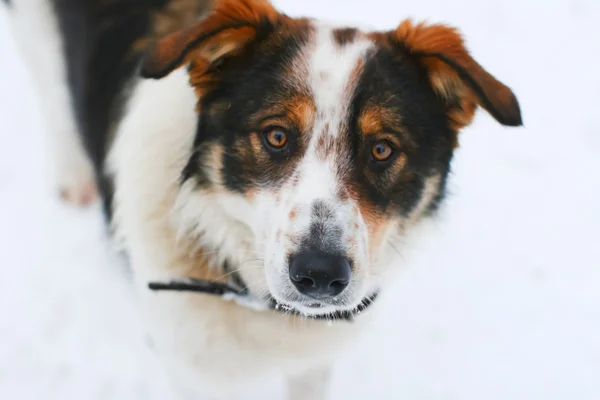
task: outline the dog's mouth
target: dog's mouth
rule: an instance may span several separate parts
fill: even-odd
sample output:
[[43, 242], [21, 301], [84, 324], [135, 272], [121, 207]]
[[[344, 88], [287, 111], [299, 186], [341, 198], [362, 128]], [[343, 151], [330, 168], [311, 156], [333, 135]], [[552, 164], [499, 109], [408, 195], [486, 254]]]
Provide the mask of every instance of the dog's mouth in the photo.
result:
[[337, 320], [346, 320], [350, 321], [370, 307], [378, 297], [378, 292], [374, 292], [364, 297], [356, 307], [344, 309], [330, 307], [331, 305], [320, 303], [306, 303], [296, 306], [280, 302], [274, 299], [270, 300], [273, 309], [293, 315], [297, 315], [312, 319], [336, 321]]
[[261, 299], [253, 297], [247, 289], [221, 282], [187, 278], [183, 279], [176, 279], [169, 282], [150, 282], [147, 287], [154, 291], [167, 291], [192, 292], [217, 296], [223, 298], [223, 300], [232, 300], [244, 307], [259, 311], [270, 310], [279, 312], [292, 316], [300, 316], [311, 319], [334, 321], [341, 320], [352, 321], [355, 317], [363, 312], [372, 305], [378, 296], [378, 292], [374, 292], [368, 295], [355, 307], [348, 309], [332, 309], [328, 305], [317, 302], [305, 303], [301, 305], [301, 307], [281, 302], [271, 297], [267, 299]]

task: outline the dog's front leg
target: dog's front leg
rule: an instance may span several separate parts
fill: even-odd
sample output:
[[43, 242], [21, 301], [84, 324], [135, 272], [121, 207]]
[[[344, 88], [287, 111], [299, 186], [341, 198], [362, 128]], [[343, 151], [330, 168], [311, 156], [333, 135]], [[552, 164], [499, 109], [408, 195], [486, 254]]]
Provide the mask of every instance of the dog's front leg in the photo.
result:
[[323, 367], [311, 370], [303, 374], [288, 377], [287, 383], [288, 389], [288, 400], [325, 400], [328, 398], [329, 386], [331, 374], [331, 367]]
[[46, 121], [44, 126], [49, 132], [49, 140], [55, 180], [61, 197], [66, 201], [75, 205], [88, 205], [97, 198], [97, 187], [92, 163], [85, 150], [76, 118], [74, 105], [76, 101], [71, 96], [69, 86], [64, 37], [61, 33], [55, 10], [51, 1], [25, 0], [16, 2], [15, 9], [10, 9], [10, 22], [22, 57], [28, 67], [40, 96], [40, 105]]

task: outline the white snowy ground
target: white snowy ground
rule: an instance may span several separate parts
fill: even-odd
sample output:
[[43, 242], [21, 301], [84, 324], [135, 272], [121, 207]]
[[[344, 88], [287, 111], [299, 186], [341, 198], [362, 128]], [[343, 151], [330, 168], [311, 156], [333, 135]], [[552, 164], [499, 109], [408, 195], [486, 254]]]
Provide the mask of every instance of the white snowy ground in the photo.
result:
[[[291, 14], [310, 14], [326, 18], [362, 22], [388, 29], [407, 16], [446, 21], [461, 27], [477, 60], [513, 88], [521, 101], [526, 129], [503, 129], [481, 112], [474, 125], [462, 134], [451, 183], [452, 191], [436, 237], [420, 249], [393, 290], [388, 313], [371, 335], [341, 362], [335, 376], [331, 399], [425, 399], [486, 400], [525, 399], [596, 400], [600, 398], [600, 131], [600, 3], [596, 0], [495, 0], [411, 0], [281, 0], [275, 2]], [[108, 249], [98, 208], [81, 212], [59, 204], [47, 176], [44, 127], [32, 86], [15, 51], [4, 20], [0, 24], [0, 399], [172, 399], [160, 367], [147, 347], [123, 267]], [[275, 387], [262, 398], [275, 398]]]

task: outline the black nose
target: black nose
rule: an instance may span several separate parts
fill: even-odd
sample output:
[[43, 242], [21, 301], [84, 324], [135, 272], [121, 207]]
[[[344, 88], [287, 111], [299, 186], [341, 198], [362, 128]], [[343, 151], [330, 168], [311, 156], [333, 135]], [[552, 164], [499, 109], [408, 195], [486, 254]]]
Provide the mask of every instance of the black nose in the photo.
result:
[[302, 252], [291, 257], [290, 261], [289, 272], [291, 280], [295, 286], [301, 293], [316, 299], [323, 299], [336, 296], [343, 292], [348, 285], [351, 275], [351, 266], [349, 261], [345, 257], [321, 252]]

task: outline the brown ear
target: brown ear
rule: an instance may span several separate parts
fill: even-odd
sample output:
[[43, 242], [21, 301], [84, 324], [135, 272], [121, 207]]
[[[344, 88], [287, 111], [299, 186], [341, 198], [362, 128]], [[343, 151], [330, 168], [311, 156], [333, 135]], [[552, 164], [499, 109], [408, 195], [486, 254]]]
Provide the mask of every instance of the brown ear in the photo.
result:
[[441, 25], [427, 25], [423, 23], [415, 25], [408, 19], [402, 23], [391, 35], [410, 51], [414, 56], [418, 57], [427, 70], [432, 86], [449, 106], [448, 116], [454, 128], [458, 130], [471, 122], [477, 105], [487, 110], [499, 123], [509, 126], [522, 126], [522, 120], [519, 104], [513, 92], [506, 86], [497, 80], [477, 63], [471, 56], [465, 47], [461, 36], [456, 29]]
[[225, 56], [233, 54], [240, 50], [255, 37], [258, 28], [263, 24], [274, 24], [281, 16], [267, 0], [215, 0], [213, 10], [195, 26], [171, 34], [158, 41], [147, 54], [142, 64], [141, 74], [145, 77], [158, 79], [167, 75], [175, 69], [192, 60], [210, 64]]

